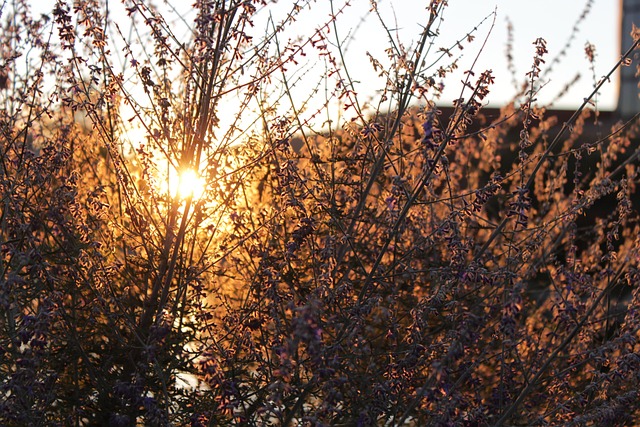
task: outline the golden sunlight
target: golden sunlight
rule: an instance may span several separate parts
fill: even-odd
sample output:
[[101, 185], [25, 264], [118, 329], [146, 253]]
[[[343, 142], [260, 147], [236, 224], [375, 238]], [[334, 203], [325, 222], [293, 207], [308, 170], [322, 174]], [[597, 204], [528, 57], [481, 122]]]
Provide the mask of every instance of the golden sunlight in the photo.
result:
[[171, 197], [183, 199], [192, 198], [196, 200], [203, 196], [206, 184], [205, 180], [193, 169], [185, 169], [179, 172], [172, 170], [169, 176], [169, 190]]

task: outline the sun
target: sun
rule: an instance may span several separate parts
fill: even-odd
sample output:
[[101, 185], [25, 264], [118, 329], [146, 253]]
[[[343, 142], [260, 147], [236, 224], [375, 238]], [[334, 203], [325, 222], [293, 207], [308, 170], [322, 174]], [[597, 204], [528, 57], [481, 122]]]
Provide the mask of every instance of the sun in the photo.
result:
[[205, 180], [194, 170], [189, 168], [178, 171], [173, 171], [169, 175], [169, 190], [172, 198], [177, 198], [182, 200], [190, 198], [196, 200], [203, 196], [206, 185]]

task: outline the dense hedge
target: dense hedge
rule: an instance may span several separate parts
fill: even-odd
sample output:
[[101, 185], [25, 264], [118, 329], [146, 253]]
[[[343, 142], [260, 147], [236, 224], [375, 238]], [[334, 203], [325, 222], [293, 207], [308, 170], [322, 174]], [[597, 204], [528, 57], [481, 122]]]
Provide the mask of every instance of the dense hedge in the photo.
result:
[[[20, 425], [631, 425], [639, 423], [639, 219], [635, 203], [638, 118], [616, 123], [596, 138], [582, 131], [597, 116], [590, 103], [599, 86], [564, 124], [535, 101], [547, 53], [545, 40], [536, 39], [524, 89], [492, 119], [483, 114], [483, 104], [495, 82], [490, 70], [466, 74], [464, 97], [447, 110], [439, 106], [437, 82], [456, 67], [429, 49], [447, 2], [431, 0], [419, 41], [409, 49], [390, 44], [386, 66], [372, 56], [372, 65], [388, 79], [375, 109], [367, 111], [340, 59], [343, 52], [335, 26], [346, 5], [306, 40], [278, 39], [311, 2], [292, 5], [290, 14], [258, 38], [250, 31], [254, 19], [273, 5], [259, 1], [221, 0], [195, 2], [192, 39], [180, 41], [165, 13], [133, 0], [123, 3], [140, 40], [127, 38], [122, 18], [116, 28], [106, 4], [88, 0], [71, 6], [60, 0], [50, 15], [32, 16], [25, 1], [3, 5], [0, 129], [0, 424]], [[329, 113], [331, 105], [310, 114], [293, 94], [306, 81], [290, 74], [306, 55], [317, 54], [327, 65], [326, 86], [352, 120], [334, 120], [314, 128], [311, 119]], [[203, 191], [169, 190], [187, 169], [205, 181]], [[236, 122], [224, 123], [224, 110], [233, 104]], [[142, 138], [131, 140], [133, 123], [142, 124]], [[634, 46], [611, 71], [630, 59]], [[472, 43], [473, 32], [458, 43]]]

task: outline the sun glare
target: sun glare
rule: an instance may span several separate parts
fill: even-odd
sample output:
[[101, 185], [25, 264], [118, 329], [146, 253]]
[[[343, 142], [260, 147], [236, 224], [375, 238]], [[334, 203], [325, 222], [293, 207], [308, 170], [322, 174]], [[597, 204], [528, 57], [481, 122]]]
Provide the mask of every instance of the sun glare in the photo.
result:
[[186, 169], [176, 173], [169, 174], [169, 188], [171, 197], [183, 199], [192, 198], [197, 200], [203, 195], [206, 183], [203, 178], [199, 176], [197, 172], [192, 169]]

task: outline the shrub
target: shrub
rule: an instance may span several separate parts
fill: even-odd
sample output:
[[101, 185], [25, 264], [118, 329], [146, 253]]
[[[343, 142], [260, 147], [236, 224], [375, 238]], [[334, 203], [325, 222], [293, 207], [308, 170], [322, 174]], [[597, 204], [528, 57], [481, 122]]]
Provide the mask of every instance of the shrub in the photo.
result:
[[[638, 40], [564, 124], [535, 102], [547, 52], [544, 39], [535, 40], [533, 62], [522, 91], [492, 119], [483, 115], [483, 103], [495, 83], [491, 71], [467, 71], [462, 95], [449, 110], [439, 106], [437, 77], [445, 79], [457, 64], [430, 49], [447, 2], [432, 0], [426, 10], [427, 22], [416, 44], [407, 49], [391, 39], [386, 60], [370, 59], [387, 82], [376, 105], [357, 95], [351, 74], [342, 65], [345, 46], [335, 24], [350, 6], [331, 10], [331, 18], [307, 38], [282, 42], [310, 2], [294, 3], [283, 21], [268, 20], [263, 35], [251, 29], [272, 6], [264, 1], [197, 1], [192, 12], [176, 16], [193, 21], [188, 43], [177, 34], [171, 12], [134, 1], [123, 2], [135, 40], [113, 18], [110, 3], [58, 1], [50, 14], [34, 17], [27, 2], [17, 0], [1, 8], [6, 30], [2, 34], [0, 190], [2, 194], [0, 284], [0, 421], [5, 425], [526, 425], [621, 425], [638, 423], [639, 231], [635, 206], [638, 119], [616, 123], [606, 136], [595, 140], [583, 131], [595, 115], [590, 102], [611, 74], [628, 62]], [[319, 85], [308, 98], [298, 95], [310, 68], [326, 63], [327, 104], [315, 112], [309, 100], [320, 97]], [[332, 98], [354, 119], [333, 118]], [[318, 56], [320, 62], [304, 65], [306, 54]], [[329, 118], [322, 127], [313, 124], [322, 113]], [[470, 43], [476, 34], [470, 32], [456, 44]]]

